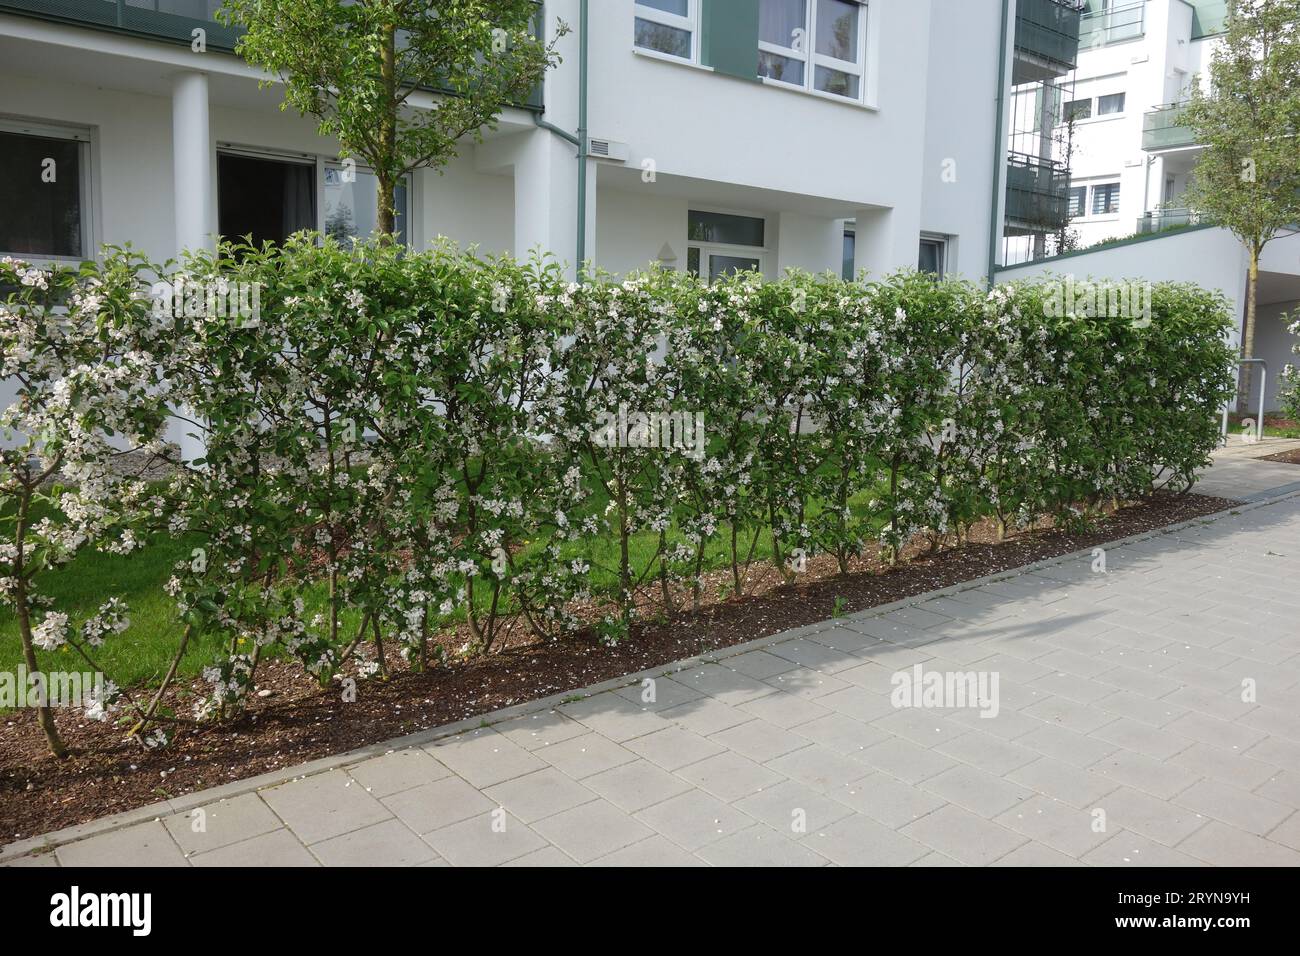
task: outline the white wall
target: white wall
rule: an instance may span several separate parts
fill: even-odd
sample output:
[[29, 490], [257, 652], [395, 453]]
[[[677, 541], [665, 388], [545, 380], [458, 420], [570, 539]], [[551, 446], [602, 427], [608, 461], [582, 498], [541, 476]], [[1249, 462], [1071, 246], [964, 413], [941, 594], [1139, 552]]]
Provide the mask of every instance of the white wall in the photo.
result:
[[[1255, 353], [1267, 362], [1268, 374], [1265, 396], [1265, 410], [1270, 411], [1277, 409], [1281, 371], [1289, 364], [1300, 366], [1300, 357], [1293, 348], [1300, 344], [1300, 337], [1289, 333], [1285, 317], [1293, 315], [1292, 321], [1300, 319], [1300, 300], [1288, 302], [1263, 304], [1258, 306], [1255, 341]], [[1256, 377], [1251, 407], [1254, 408], [1258, 393], [1258, 380]]]

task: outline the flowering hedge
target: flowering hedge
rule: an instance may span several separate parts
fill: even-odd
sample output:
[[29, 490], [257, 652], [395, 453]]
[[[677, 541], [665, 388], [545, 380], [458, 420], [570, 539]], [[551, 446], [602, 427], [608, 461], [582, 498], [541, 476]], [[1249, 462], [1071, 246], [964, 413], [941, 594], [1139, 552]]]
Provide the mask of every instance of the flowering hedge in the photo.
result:
[[[75, 624], [39, 602], [39, 573], [86, 545], [124, 549], [155, 529], [203, 542], [165, 585], [182, 612], [177, 659], [195, 632], [226, 636], [231, 653], [204, 673], [212, 688], [192, 717], [205, 720], [238, 711], [266, 654], [291, 654], [325, 686], [354, 658], [362, 675], [382, 672], [393, 649], [419, 669], [435, 663], [434, 632], [463, 625], [469, 653], [483, 653], [521, 634], [546, 641], [589, 624], [612, 643], [644, 614], [672, 615], [701, 600], [705, 570], [727, 569], [731, 593], [743, 593], [766, 561], [794, 579], [814, 553], [833, 554], [842, 570], [868, 552], [897, 562], [918, 542], [940, 548], [991, 517], [1004, 532], [1046, 518], [1080, 523], [1107, 503], [1190, 486], [1217, 441], [1216, 413], [1231, 393], [1223, 300], [1186, 284], [1151, 287], [1148, 310], [1061, 308], [1060, 282], [1015, 283], [992, 290], [906, 271], [869, 284], [798, 274], [770, 283], [748, 273], [710, 283], [663, 270], [570, 285], [551, 261], [481, 260], [443, 248], [423, 253], [300, 237], [277, 249], [227, 248], [186, 258], [160, 293], [156, 270], [129, 252], [112, 252], [102, 266], [46, 273], [9, 261], [0, 266], [0, 286], [14, 287], [0, 317], [3, 375], [20, 377], [25, 391], [3, 421], [28, 439], [0, 465], [6, 538], [0, 558], [4, 600], [35, 620], [23, 644], [47, 647], [130, 630], [120, 603], [106, 604], [109, 621]], [[116, 479], [107, 464], [125, 448], [170, 464], [166, 480]], [[21, 518], [45, 478], [61, 472], [73, 483], [43, 492], [57, 518], [37, 526]], [[162, 438], [183, 431], [202, 441], [202, 456], [184, 462]], [[136, 727], [173, 720], [155, 701], [133, 707]]]

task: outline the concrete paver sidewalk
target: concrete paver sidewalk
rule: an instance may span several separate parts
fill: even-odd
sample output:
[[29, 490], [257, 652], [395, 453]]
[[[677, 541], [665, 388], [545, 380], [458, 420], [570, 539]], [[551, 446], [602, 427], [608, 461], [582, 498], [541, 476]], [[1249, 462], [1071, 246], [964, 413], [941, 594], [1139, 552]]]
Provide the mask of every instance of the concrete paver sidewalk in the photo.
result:
[[[1300, 865], [1300, 593], [1300, 497], [1106, 548], [1104, 573], [1096, 552], [891, 609], [867, 612], [726, 652], [638, 683], [205, 805], [196, 811], [146, 820], [9, 860], [17, 865], [829, 865]], [[895, 707], [895, 675], [919, 669], [923, 681], [969, 673], [987, 681], [984, 699], [919, 699], [948, 706]]]

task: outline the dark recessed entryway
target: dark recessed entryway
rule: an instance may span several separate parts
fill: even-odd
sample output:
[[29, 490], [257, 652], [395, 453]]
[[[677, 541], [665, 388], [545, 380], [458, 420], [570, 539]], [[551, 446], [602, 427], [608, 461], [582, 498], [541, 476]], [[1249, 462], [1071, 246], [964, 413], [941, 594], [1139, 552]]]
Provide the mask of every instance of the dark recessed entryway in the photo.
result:
[[218, 157], [218, 229], [223, 238], [240, 239], [250, 235], [256, 245], [268, 240], [279, 243], [297, 231], [316, 228], [315, 193], [315, 165], [221, 153]]

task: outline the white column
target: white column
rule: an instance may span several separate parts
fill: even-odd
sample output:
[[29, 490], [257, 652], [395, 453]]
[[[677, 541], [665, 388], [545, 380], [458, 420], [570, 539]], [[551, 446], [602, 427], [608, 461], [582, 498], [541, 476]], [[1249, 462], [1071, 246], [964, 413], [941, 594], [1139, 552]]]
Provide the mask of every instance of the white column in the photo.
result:
[[197, 72], [185, 72], [174, 77], [172, 98], [173, 116], [173, 178], [176, 251], [214, 246], [215, 228], [212, 219], [212, 211], [215, 205], [212, 169], [212, 144], [210, 128], [207, 76]]
[[[539, 129], [527, 133], [514, 159], [515, 218], [513, 255], [525, 262], [537, 248], [565, 264], [565, 273], [571, 277], [575, 274], [574, 264], [577, 240], [577, 176], [576, 147], [547, 130]], [[594, 221], [594, 169], [589, 174], [587, 220]], [[588, 235], [586, 254], [588, 259], [593, 258], [593, 230]]]
[[919, 201], [911, 212], [900, 207], [890, 208], [877, 207], [856, 210], [855, 276], [866, 270], [874, 280], [902, 268], [917, 268], [920, 231]]

